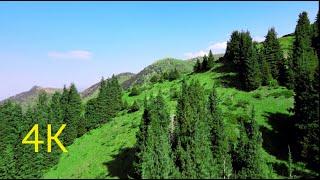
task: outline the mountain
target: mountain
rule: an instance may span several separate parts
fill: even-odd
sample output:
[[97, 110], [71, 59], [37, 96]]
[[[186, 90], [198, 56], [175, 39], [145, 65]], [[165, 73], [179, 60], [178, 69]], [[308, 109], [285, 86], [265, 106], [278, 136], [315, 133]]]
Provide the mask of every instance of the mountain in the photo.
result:
[[[95, 92], [99, 89], [100, 85], [100, 82], [97, 83], [93, 85], [81, 92], [81, 97], [85, 98], [91, 95], [95, 94]], [[122, 83], [134, 76], [136, 74], [129, 72], [124, 72], [126, 73], [121, 73], [117, 75], [114, 76], [118, 79], [118, 80], [120, 84], [124, 84]]]
[[26, 91], [10, 97], [0, 102], [1, 103], [5, 102], [3, 101], [11, 100], [18, 103], [22, 105], [23, 109], [24, 108], [28, 105], [33, 104], [36, 100], [38, 96], [41, 92], [44, 92], [50, 95], [54, 94], [56, 91], [61, 92], [62, 92], [62, 89], [45, 87], [35, 86], [34, 86], [28, 91]]
[[176, 68], [179, 72], [184, 73], [188, 73], [192, 72], [195, 61], [182, 60], [178, 59], [170, 58], [166, 58], [157, 61], [154, 63], [148, 66], [141, 71], [137, 74], [123, 83], [124, 88], [126, 89], [135, 84], [141, 84], [145, 82], [148, 82], [153, 75], [162, 73], [167, 72]]

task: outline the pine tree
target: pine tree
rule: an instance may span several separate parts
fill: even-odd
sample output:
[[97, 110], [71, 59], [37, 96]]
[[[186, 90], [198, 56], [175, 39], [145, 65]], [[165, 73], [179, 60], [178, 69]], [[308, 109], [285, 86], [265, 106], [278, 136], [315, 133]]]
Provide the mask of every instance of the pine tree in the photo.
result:
[[282, 52], [279, 40], [277, 38], [277, 34], [275, 30], [275, 28], [270, 28], [272, 29], [269, 29], [264, 42], [263, 41], [264, 51], [264, 55], [271, 71], [272, 76], [274, 79], [278, 79], [279, 77], [279, 62], [280, 64], [283, 60], [283, 52]]
[[85, 115], [86, 125], [86, 129], [89, 130], [96, 128], [99, 126], [99, 122], [97, 118], [97, 114], [96, 114], [98, 110], [97, 107], [97, 98], [93, 98], [89, 100], [88, 101], [85, 108]]
[[224, 58], [228, 60], [233, 62], [234, 65], [239, 65], [240, 61], [240, 54], [239, 54], [241, 50], [240, 49], [240, 40], [241, 36], [239, 31], [233, 31], [230, 39], [227, 43], [226, 54], [225, 52]]
[[81, 99], [79, 94], [74, 84], [71, 84], [70, 89], [68, 95], [68, 100], [66, 112], [64, 120], [66, 124], [66, 127], [64, 131], [64, 139], [65, 145], [69, 145], [72, 144], [76, 137], [77, 137], [78, 133], [77, 129], [79, 121], [81, 120], [82, 106]]
[[146, 147], [141, 154], [142, 160], [141, 168], [142, 170], [142, 178], [161, 179], [165, 179], [174, 177], [175, 170], [174, 163], [172, 158], [172, 154], [169, 137], [169, 129], [170, 117], [168, 112], [167, 112], [165, 103], [163, 97], [161, 96], [161, 92], [159, 92], [158, 96], [151, 100], [150, 106], [152, 108], [149, 114], [150, 124], [151, 125], [147, 128]]
[[208, 54], [208, 68], [210, 69], [214, 67], [214, 62], [215, 60], [211, 50], [210, 50]]
[[[295, 39], [293, 49], [293, 63], [295, 75], [294, 92], [295, 90], [294, 103], [294, 118], [298, 133], [298, 141], [300, 145], [300, 149], [301, 155], [304, 161], [308, 162], [308, 164], [314, 168], [319, 168], [319, 145], [310, 142], [319, 141], [316, 137], [319, 137], [319, 96], [318, 92], [319, 88], [319, 69], [319, 61], [311, 45], [311, 26], [306, 12], [304, 12], [299, 15], [299, 19], [295, 31]], [[318, 158], [318, 162], [313, 161]]]
[[252, 39], [249, 32], [244, 32], [246, 33], [241, 33], [241, 38], [240, 45], [241, 49], [240, 56], [240, 61], [242, 65], [240, 72], [240, 77], [244, 82], [244, 89], [249, 91], [252, 90], [256, 89], [260, 86], [261, 82], [261, 78], [257, 56], [257, 49], [255, 45], [253, 45]]
[[216, 173], [213, 173], [214, 167], [211, 149], [210, 132], [209, 124], [207, 116], [206, 117], [207, 112], [205, 104], [206, 103], [203, 88], [198, 81], [193, 81], [189, 86], [184, 79], [182, 84], [181, 93], [178, 102], [177, 109], [175, 134], [177, 145], [174, 151], [176, 158], [176, 165], [178, 168], [182, 178], [207, 178], [214, 177]]
[[209, 68], [208, 58], [207, 55], [204, 55], [203, 60], [201, 66], [201, 72], [204, 72], [208, 70]]
[[199, 59], [197, 59], [196, 64], [194, 66], [194, 72], [195, 72], [197, 73], [201, 71], [201, 64]]
[[142, 168], [141, 166], [143, 161], [142, 160], [142, 154], [145, 150], [146, 148], [147, 130], [149, 126], [151, 121], [150, 116], [151, 107], [148, 104], [147, 98], [145, 96], [144, 103], [144, 112], [142, 116], [141, 122], [139, 126], [139, 130], [136, 135], [137, 143], [136, 141], [135, 149], [135, 153], [134, 166], [135, 172], [140, 178], [142, 175]]
[[23, 121], [22, 116], [22, 110], [20, 106], [10, 101], [7, 101], [0, 105], [0, 135], [1, 141], [6, 143], [0, 143], [0, 152], [1, 156], [0, 163], [0, 178], [4, 179], [5, 178], [10, 178], [10, 179], [18, 177], [19, 168], [15, 159], [15, 152], [16, 147], [19, 143], [19, 136], [18, 136], [20, 128], [19, 124]]
[[241, 117], [240, 122], [240, 137], [238, 141], [238, 144], [236, 148], [236, 153], [233, 154], [233, 158], [235, 170], [239, 178], [267, 178], [268, 174], [267, 175], [268, 168], [264, 160], [261, 155], [262, 143], [262, 137], [255, 119], [255, 114], [253, 109], [249, 118], [249, 121], [246, 121], [247, 117]]
[[176, 68], [175, 68], [169, 72], [168, 76], [168, 80], [171, 81], [178, 79], [180, 76], [180, 74]]
[[258, 56], [260, 68], [261, 74], [261, 84], [265, 86], [268, 85], [269, 85], [269, 83], [272, 79], [272, 77], [269, 65], [266, 61], [266, 59], [264, 53], [263, 47], [262, 46], [262, 50], [259, 51]]
[[210, 119], [211, 135], [213, 157], [215, 161], [215, 165], [217, 172], [216, 177], [225, 179], [230, 177], [232, 173], [231, 155], [229, 153], [229, 146], [226, 133], [225, 132], [225, 127], [223, 119], [220, 110], [218, 106], [218, 99], [215, 88], [214, 86], [209, 96], [208, 103], [208, 110]]

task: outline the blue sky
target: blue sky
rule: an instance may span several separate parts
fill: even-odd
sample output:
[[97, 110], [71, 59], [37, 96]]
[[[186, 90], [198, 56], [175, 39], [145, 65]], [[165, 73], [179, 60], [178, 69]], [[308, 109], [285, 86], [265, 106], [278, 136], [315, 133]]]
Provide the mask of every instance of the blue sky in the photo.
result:
[[185, 59], [206, 53], [210, 48], [215, 53], [220, 53], [224, 51], [226, 42], [233, 30], [249, 30], [254, 39], [261, 41], [270, 27], [274, 26], [279, 36], [293, 32], [300, 12], [304, 11], [308, 12], [309, 18], [313, 23], [318, 9], [318, 2], [312, 2], [0, 2], [0, 84], [0, 100], [5, 98], [30, 89], [34, 84], [45, 87], [61, 87], [65, 84], [75, 83], [80, 91], [100, 80], [102, 76], [109, 77], [114, 73], [129, 72], [137, 73], [146, 66], [161, 58], [170, 57]]

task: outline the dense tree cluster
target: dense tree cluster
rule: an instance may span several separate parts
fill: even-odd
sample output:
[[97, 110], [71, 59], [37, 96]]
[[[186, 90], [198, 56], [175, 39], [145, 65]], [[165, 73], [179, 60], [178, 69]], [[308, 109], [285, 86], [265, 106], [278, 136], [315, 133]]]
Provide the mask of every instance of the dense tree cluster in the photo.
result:
[[99, 93], [97, 98], [90, 99], [87, 104], [85, 113], [86, 125], [86, 129], [89, 130], [93, 129], [97, 127], [102, 124], [107, 122], [116, 115], [117, 112], [121, 110], [123, 106], [122, 97], [122, 89], [116, 77], [112, 75], [112, 78], [108, 80], [101, 79]]
[[48, 154], [46, 145], [40, 145], [40, 149], [38, 153], [35, 153], [33, 145], [25, 145], [21, 143], [22, 139], [30, 130], [34, 124], [39, 124], [39, 139], [46, 142], [47, 134], [47, 124], [52, 124], [52, 133], [55, 134], [63, 123], [67, 124], [63, 134], [64, 136], [59, 137], [59, 138], [65, 146], [70, 145], [79, 134], [78, 133], [79, 125], [84, 122], [80, 122], [83, 111], [80, 97], [73, 83], [69, 89], [65, 88], [64, 89], [62, 94], [56, 92], [50, 99], [46, 93], [42, 92], [39, 96], [34, 106], [29, 106], [25, 113], [23, 113], [20, 105], [8, 101], [0, 106], [0, 110], [1, 138], [7, 143], [1, 143], [0, 150], [0, 154], [3, 154], [4, 159], [1, 158], [0, 163], [0, 178], [40, 178], [43, 172], [57, 163], [59, 155], [61, 151], [57, 145], [53, 144], [52, 152]]
[[180, 72], [176, 69], [178, 68], [174, 68], [174, 69], [159, 74], [159, 73], [154, 74], [150, 79], [150, 82], [153, 83], [162, 82], [166, 80], [171, 81], [175, 80], [180, 78]]
[[203, 59], [202, 57], [202, 62], [200, 62], [200, 58], [199, 60], [198, 58], [194, 66], [194, 72], [198, 73], [203, 72], [205, 72], [209, 70], [214, 67], [215, 60], [213, 54], [211, 50], [210, 50], [207, 57], [207, 55], [204, 55]]
[[[235, 151], [231, 151], [230, 144], [226, 135], [224, 122], [220, 111], [217, 94], [214, 87], [208, 97], [199, 81], [193, 81], [189, 83], [183, 80], [181, 90], [178, 100], [176, 115], [173, 119], [169, 117], [164, 100], [160, 93], [155, 97], [151, 97], [149, 101], [145, 100], [145, 108], [137, 138], [135, 166], [136, 172], [143, 178], [227, 178], [236, 177], [249, 178], [268, 177], [268, 173], [264, 173], [268, 168], [261, 157], [262, 139], [253, 114], [250, 118], [246, 118], [246, 126], [241, 126], [244, 134], [240, 135], [238, 144]], [[267, 168], [262, 170], [262, 167]]]

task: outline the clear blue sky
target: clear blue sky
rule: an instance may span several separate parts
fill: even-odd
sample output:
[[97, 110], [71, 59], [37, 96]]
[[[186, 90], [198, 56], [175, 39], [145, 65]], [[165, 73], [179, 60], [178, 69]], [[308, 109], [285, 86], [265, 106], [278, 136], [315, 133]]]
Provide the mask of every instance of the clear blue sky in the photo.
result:
[[146, 66], [159, 59], [167, 57], [172, 57], [184, 59], [205, 53], [210, 48], [216, 53], [223, 52], [225, 44], [233, 30], [249, 30], [256, 40], [262, 40], [269, 28], [274, 26], [279, 36], [293, 32], [300, 12], [307, 11], [312, 22], [314, 21], [318, 8], [318, 2], [312, 2], [0, 2], [0, 9], [0, 99], [28, 90], [34, 85], [46, 87], [61, 87], [65, 84], [76, 83], [78, 89], [82, 90], [95, 83], [103, 76], [108, 77], [114, 73], [129, 72], [137, 73]]

